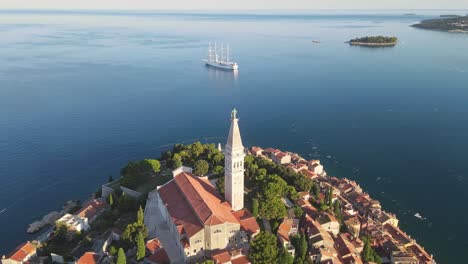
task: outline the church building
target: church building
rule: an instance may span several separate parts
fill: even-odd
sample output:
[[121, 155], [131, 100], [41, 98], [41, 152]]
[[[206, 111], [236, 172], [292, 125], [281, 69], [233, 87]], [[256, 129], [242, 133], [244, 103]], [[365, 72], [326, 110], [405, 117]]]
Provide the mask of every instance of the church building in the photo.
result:
[[163, 233], [170, 237], [171, 245], [166, 245], [176, 247], [178, 255], [182, 256], [184, 262], [190, 262], [204, 257], [208, 257], [222, 250], [248, 250], [249, 242], [260, 230], [255, 218], [244, 207], [244, 163], [245, 151], [241, 138], [236, 110], [234, 109], [231, 115], [231, 124], [227, 142], [224, 149], [225, 161], [225, 198], [222, 197], [207, 177], [200, 177], [192, 174], [192, 169], [187, 167], [181, 167], [173, 171], [173, 179], [150, 193], [145, 210], [145, 223], [148, 228], [150, 238], [158, 235], [164, 244]]

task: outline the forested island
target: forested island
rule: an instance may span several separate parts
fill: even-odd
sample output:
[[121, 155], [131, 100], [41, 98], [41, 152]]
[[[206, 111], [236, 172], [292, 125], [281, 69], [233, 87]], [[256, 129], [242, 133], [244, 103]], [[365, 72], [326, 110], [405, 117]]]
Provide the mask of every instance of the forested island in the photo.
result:
[[380, 47], [395, 46], [398, 42], [398, 38], [396, 37], [376, 36], [366, 36], [366, 37], [351, 39], [348, 43], [351, 45], [363, 46], [376, 47]]
[[424, 20], [419, 23], [411, 26], [418, 28], [431, 30], [435, 30], [451, 32], [461, 32], [468, 33], [468, 16], [462, 16], [460, 17], [454, 17], [434, 19]]

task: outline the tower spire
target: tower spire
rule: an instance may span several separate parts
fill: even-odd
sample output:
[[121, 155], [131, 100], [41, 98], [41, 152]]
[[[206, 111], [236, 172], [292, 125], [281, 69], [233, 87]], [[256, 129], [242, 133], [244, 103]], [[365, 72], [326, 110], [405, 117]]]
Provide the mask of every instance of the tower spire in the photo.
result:
[[231, 113], [231, 124], [227, 141], [224, 151], [225, 157], [225, 198], [231, 205], [234, 212], [242, 209], [244, 205], [244, 159], [245, 155], [240, 133], [240, 130], [238, 125], [237, 110], [233, 109]]

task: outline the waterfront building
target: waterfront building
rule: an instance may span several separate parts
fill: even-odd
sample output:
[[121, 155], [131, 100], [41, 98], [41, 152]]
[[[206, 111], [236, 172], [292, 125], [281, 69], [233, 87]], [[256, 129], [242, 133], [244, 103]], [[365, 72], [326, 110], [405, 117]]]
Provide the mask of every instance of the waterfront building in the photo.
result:
[[79, 211], [74, 214], [66, 214], [55, 222], [64, 224], [70, 232], [81, 232], [86, 231], [90, 228], [90, 224], [96, 220], [98, 216], [102, 214], [106, 210], [110, 207], [108, 205], [103, 198], [98, 199], [94, 199], [86, 203]]
[[145, 210], [145, 223], [149, 230], [150, 239], [156, 237], [158, 230], [168, 230], [166, 235], [158, 237], [164, 245], [168, 245], [168, 255], [171, 259], [181, 256], [185, 262], [192, 261], [209, 256], [215, 252], [226, 249], [230, 250], [248, 248], [250, 239], [259, 233], [260, 229], [254, 217], [244, 207], [244, 164], [245, 150], [242, 144], [236, 109], [232, 111], [231, 122], [227, 143], [224, 149], [225, 159], [225, 195], [224, 200], [207, 177], [200, 177], [192, 174], [192, 169], [187, 167], [181, 167], [173, 171], [173, 179], [150, 193]]
[[36, 256], [36, 247], [28, 241], [19, 246], [6, 256], [3, 256], [0, 262], [3, 264], [20, 264], [29, 262], [30, 260]]

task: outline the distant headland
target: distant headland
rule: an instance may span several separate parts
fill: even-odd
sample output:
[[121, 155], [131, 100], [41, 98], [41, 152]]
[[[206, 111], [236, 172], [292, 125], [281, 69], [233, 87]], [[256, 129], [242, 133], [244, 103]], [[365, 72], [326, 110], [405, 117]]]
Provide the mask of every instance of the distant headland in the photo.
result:
[[398, 42], [398, 38], [396, 37], [376, 36], [366, 36], [366, 37], [351, 39], [351, 40], [347, 42], [351, 45], [361, 46], [374, 47], [386, 47], [395, 46]]
[[440, 17], [442, 18], [434, 19], [424, 20], [419, 23], [411, 26], [418, 28], [431, 30], [435, 30], [451, 32], [457, 32], [468, 33], [468, 16], [453, 16], [446, 15]]

